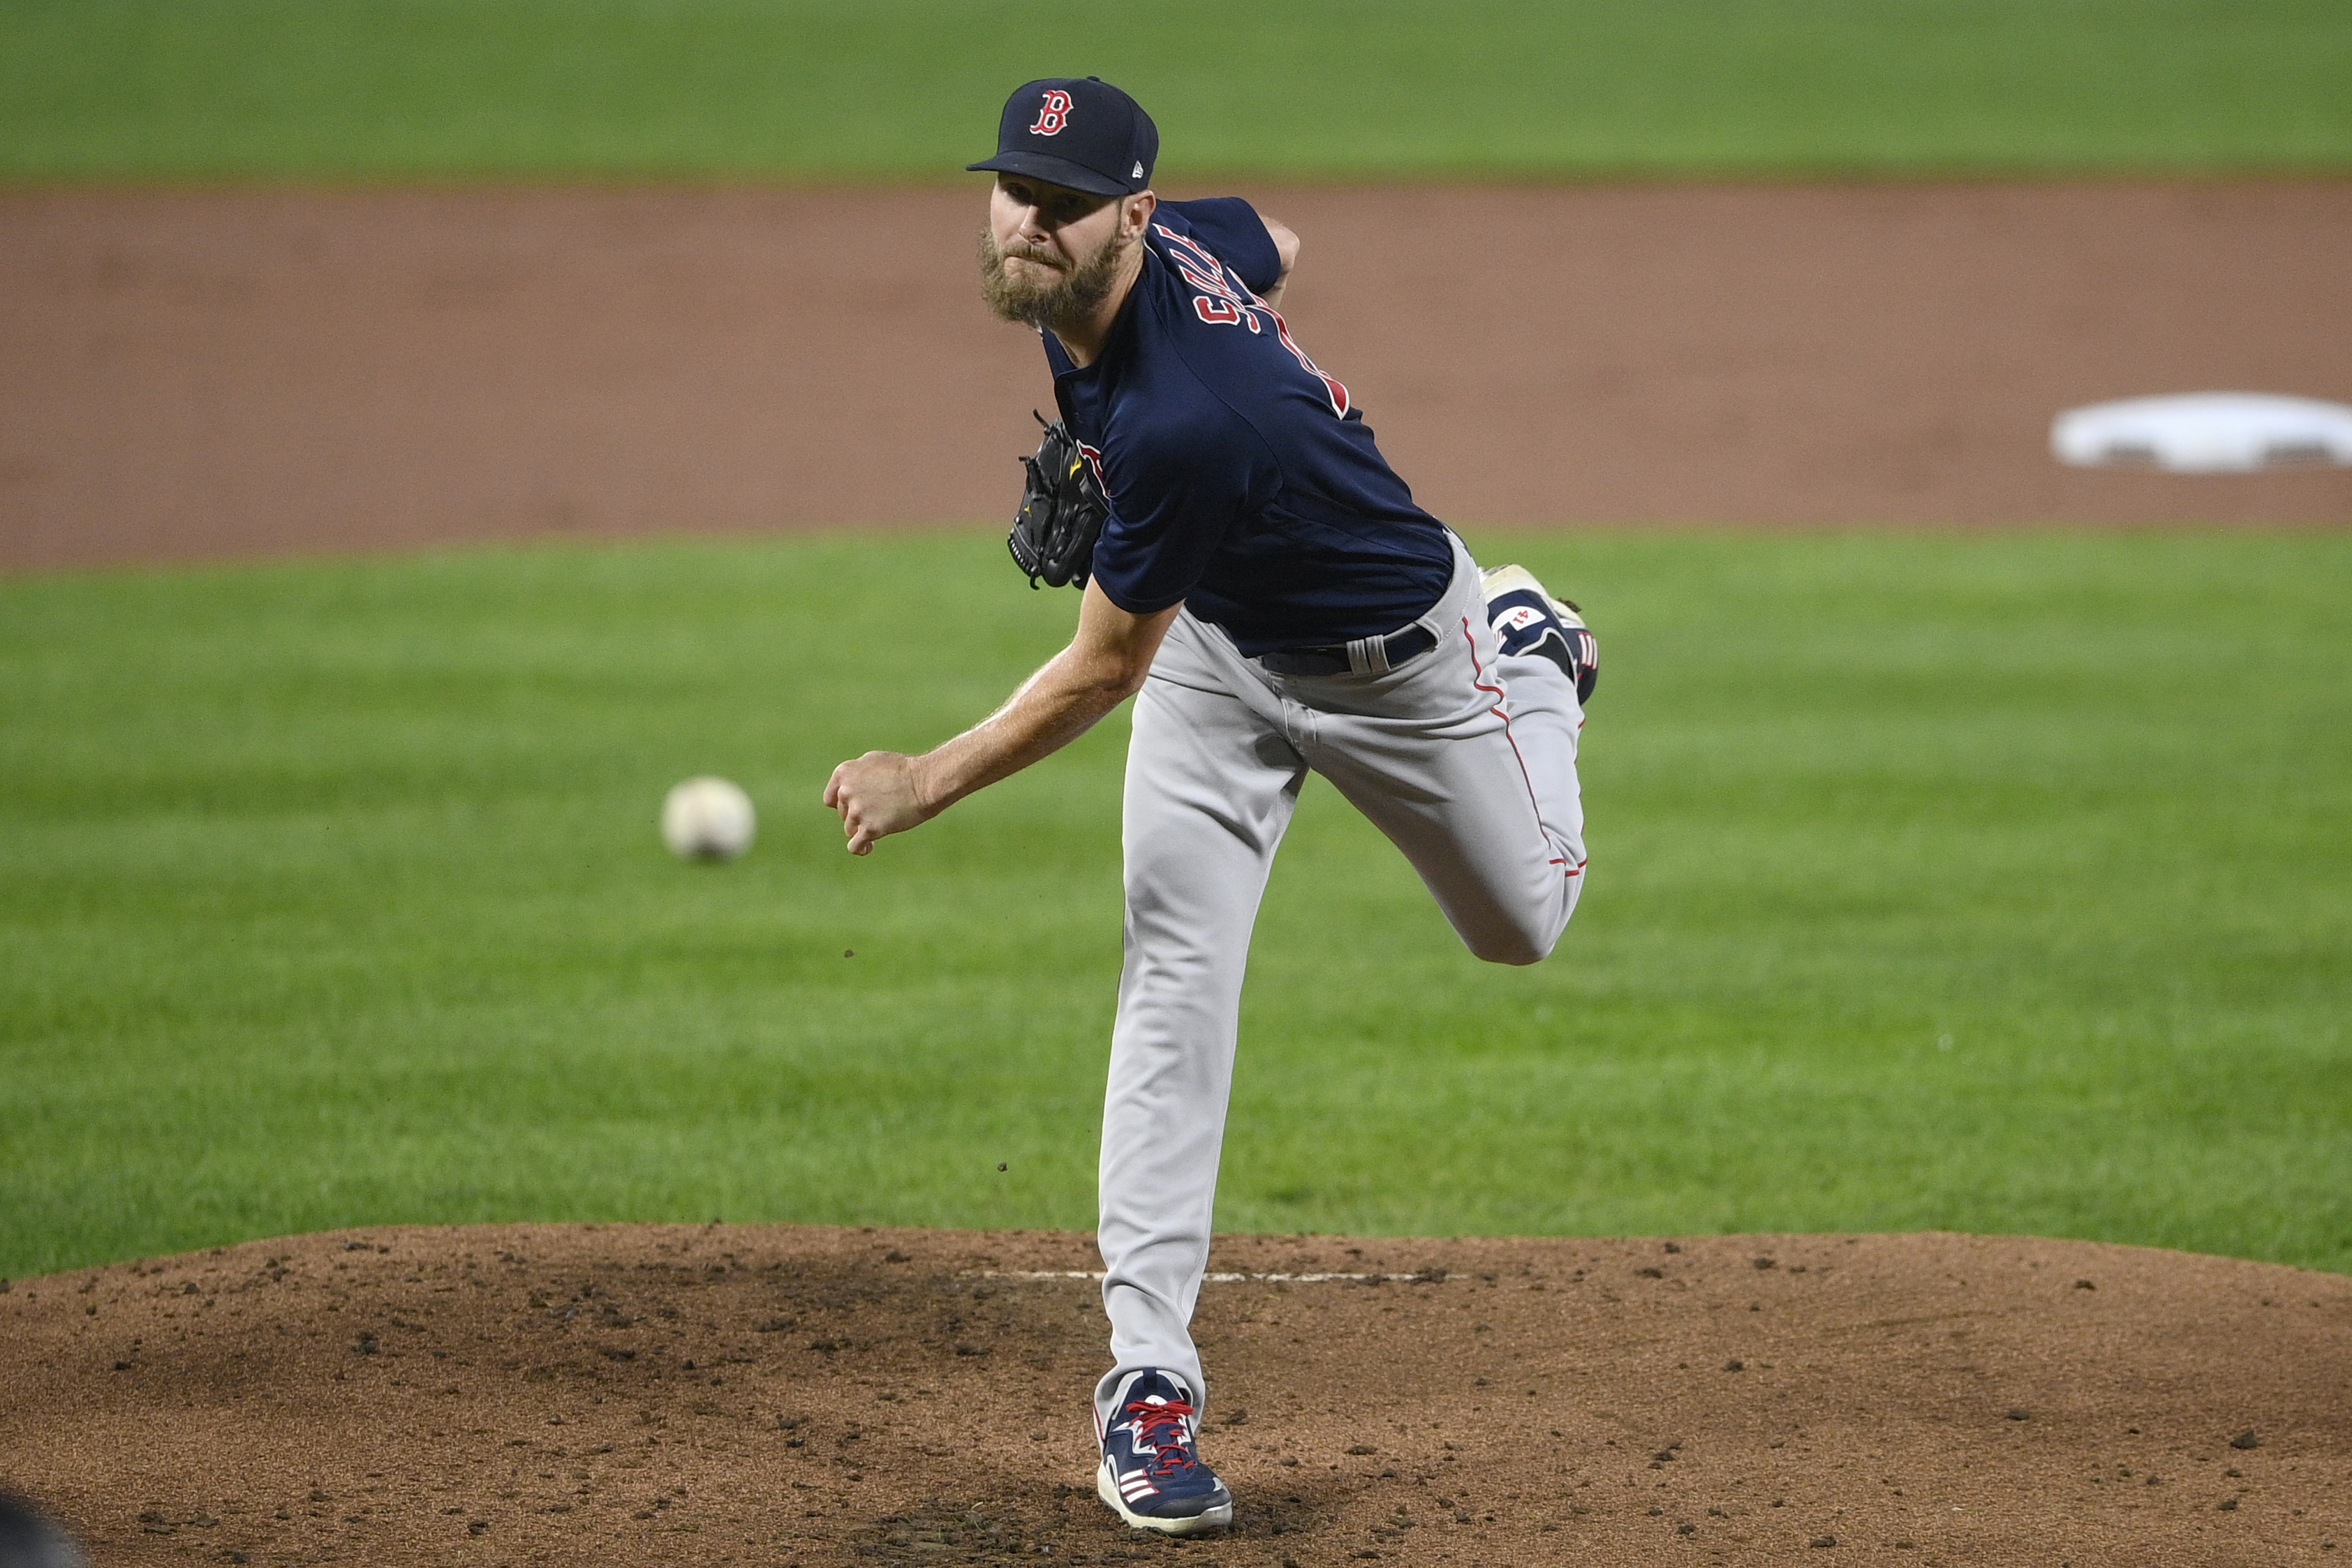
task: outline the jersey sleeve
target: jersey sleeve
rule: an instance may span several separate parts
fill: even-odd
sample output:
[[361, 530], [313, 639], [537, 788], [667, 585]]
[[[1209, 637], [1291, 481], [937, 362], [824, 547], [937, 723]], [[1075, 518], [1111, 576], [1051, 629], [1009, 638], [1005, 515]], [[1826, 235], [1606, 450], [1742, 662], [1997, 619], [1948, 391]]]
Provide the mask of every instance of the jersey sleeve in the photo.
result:
[[1181, 603], [1190, 595], [1236, 524], [1263, 507], [1278, 484], [1278, 473], [1265, 442], [1245, 424], [1221, 410], [1153, 429], [1149, 438], [1124, 448], [1102, 470], [1111, 510], [1095, 546], [1091, 575], [1113, 604], [1131, 614], [1150, 615]]
[[1281, 275], [1280, 255], [1262, 218], [1247, 201], [1236, 196], [1161, 204], [1163, 210], [1171, 210], [1184, 219], [1202, 244], [1234, 270], [1250, 289], [1260, 294], [1275, 286]]

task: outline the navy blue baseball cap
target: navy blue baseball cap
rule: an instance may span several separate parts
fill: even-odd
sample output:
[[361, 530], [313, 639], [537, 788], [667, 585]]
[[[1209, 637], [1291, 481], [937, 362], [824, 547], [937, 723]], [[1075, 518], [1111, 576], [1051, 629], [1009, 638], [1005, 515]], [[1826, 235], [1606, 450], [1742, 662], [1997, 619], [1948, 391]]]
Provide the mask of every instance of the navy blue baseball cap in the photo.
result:
[[968, 170], [1018, 174], [1068, 188], [1108, 196], [1131, 195], [1148, 188], [1160, 144], [1156, 126], [1140, 106], [1124, 91], [1094, 77], [1080, 79], [1045, 79], [1026, 83], [1013, 93], [1003, 110], [997, 153], [991, 159], [967, 165]]

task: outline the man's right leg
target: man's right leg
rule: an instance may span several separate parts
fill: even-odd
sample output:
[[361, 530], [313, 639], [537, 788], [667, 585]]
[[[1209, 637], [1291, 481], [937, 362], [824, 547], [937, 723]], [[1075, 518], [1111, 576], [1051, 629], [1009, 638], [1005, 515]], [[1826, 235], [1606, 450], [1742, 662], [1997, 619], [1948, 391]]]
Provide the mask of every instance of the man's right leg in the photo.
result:
[[1281, 702], [1208, 629], [1186, 616], [1177, 620], [1136, 703], [1124, 804], [1126, 952], [1109, 1069], [1101, 1147], [1099, 1239], [1115, 1365], [1097, 1386], [1096, 1408], [1105, 1428], [1114, 1422], [1122, 1384], [1145, 1367], [1179, 1375], [1198, 1406], [1206, 1394], [1189, 1326], [1206, 1259], [1249, 938], [1274, 855], [1294, 810], [1306, 765], [1284, 731]]

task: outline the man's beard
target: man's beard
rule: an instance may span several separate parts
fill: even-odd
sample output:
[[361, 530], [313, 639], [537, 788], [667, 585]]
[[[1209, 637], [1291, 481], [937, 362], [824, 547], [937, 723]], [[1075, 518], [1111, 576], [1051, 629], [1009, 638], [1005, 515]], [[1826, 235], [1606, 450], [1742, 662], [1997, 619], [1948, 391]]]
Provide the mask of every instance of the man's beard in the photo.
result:
[[[993, 313], [1009, 321], [1059, 331], [1082, 327], [1114, 290], [1121, 253], [1117, 231], [1107, 237], [1099, 247], [1075, 266], [1039, 283], [1013, 278], [1005, 266], [1008, 252], [1000, 248], [990, 229], [983, 226], [980, 238], [983, 296]], [[1018, 245], [1009, 254], [1036, 262], [1038, 254]]]

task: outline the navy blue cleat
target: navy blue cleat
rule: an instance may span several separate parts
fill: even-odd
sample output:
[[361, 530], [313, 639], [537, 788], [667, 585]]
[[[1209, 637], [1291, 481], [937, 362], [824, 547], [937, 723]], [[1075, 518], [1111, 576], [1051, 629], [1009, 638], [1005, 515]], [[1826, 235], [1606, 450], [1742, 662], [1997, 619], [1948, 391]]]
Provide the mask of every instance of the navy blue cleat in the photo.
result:
[[1102, 1457], [1097, 1481], [1097, 1496], [1131, 1527], [1173, 1535], [1186, 1535], [1229, 1526], [1233, 1513], [1231, 1494], [1196, 1452], [1198, 1414], [1184, 1384], [1169, 1373], [1149, 1368], [1130, 1379], [1114, 1421], [1102, 1438]]
[[1518, 565], [1503, 565], [1482, 573], [1488, 618], [1506, 656], [1539, 656], [1558, 665], [1575, 685], [1580, 705], [1588, 702], [1598, 682], [1598, 643], [1573, 602], [1553, 598], [1533, 574]]

